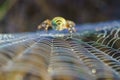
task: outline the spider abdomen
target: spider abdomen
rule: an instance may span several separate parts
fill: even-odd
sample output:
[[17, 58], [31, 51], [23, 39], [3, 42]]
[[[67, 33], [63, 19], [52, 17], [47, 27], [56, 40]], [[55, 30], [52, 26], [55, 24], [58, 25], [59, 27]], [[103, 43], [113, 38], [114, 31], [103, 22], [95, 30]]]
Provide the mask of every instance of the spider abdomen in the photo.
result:
[[54, 18], [53, 18], [51, 22], [52, 24], [52, 28], [56, 30], [60, 31], [66, 28], [66, 20], [64, 18], [60, 17], [56, 17]]

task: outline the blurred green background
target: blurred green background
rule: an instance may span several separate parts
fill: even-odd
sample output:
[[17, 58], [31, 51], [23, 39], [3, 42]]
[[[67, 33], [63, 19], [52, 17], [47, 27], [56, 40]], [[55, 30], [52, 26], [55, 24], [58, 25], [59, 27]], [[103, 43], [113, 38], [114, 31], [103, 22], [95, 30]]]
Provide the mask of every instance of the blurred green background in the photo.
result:
[[51, 19], [56, 16], [61, 16], [67, 19], [73, 20], [77, 24], [90, 23], [104, 21], [112, 20], [116, 20], [120, 19], [120, 0], [0, 0], [0, 32], [3, 33], [8, 33], [21, 32], [32, 31], [36, 31], [37, 29], [37, 25], [39, 25], [43, 20], [47, 19]]

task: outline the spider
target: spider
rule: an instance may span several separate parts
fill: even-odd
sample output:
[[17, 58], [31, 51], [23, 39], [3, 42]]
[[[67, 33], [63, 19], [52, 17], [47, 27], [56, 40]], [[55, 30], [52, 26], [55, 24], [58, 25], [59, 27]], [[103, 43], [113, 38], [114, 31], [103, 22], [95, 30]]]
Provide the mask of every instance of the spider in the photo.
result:
[[48, 31], [48, 27], [49, 29], [50, 27], [55, 30], [60, 31], [65, 30], [63, 29], [67, 29], [69, 32], [69, 33], [73, 34], [71, 33], [76, 32], [75, 25], [75, 23], [73, 21], [67, 20], [62, 17], [56, 17], [51, 20], [48, 19], [42, 22], [38, 27], [38, 29], [43, 29], [41, 28], [45, 29], [46, 33]]

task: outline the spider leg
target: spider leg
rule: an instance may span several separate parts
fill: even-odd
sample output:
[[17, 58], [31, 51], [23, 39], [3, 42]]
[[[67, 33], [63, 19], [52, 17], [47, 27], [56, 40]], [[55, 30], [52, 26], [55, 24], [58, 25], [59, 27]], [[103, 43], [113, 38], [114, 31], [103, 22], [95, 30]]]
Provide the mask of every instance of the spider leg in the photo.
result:
[[49, 27], [51, 26], [51, 21], [48, 19], [44, 21], [38, 26], [38, 29], [42, 29], [42, 28], [47, 32]]
[[48, 32], [48, 28], [52, 27], [49, 25], [48, 24], [45, 28], [45, 31]]
[[68, 27], [68, 30], [70, 34], [70, 38], [72, 38], [74, 30], [73, 30], [71, 26], [69, 29]]
[[76, 32], [75, 25], [75, 23], [73, 21], [67, 20], [68, 28], [69, 34], [70, 32], [70, 36], [72, 39], [73, 33], [74, 32]]
[[42, 27], [41, 25], [41, 24], [37, 26], [39, 27], [37, 27], [39, 31]]

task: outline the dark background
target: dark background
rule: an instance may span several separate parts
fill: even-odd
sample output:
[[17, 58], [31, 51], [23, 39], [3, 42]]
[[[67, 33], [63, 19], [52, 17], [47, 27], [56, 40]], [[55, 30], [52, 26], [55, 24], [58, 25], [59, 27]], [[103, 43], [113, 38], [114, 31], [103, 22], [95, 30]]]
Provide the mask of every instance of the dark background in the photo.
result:
[[37, 29], [37, 25], [39, 25], [43, 20], [47, 19], [51, 19], [56, 16], [61, 16], [67, 19], [73, 20], [76, 24], [81, 24], [90, 23], [113, 20], [117, 20], [120, 19], [120, 0], [0, 0], [0, 32], [5, 33], [23, 32], [30, 31], [36, 31]]

